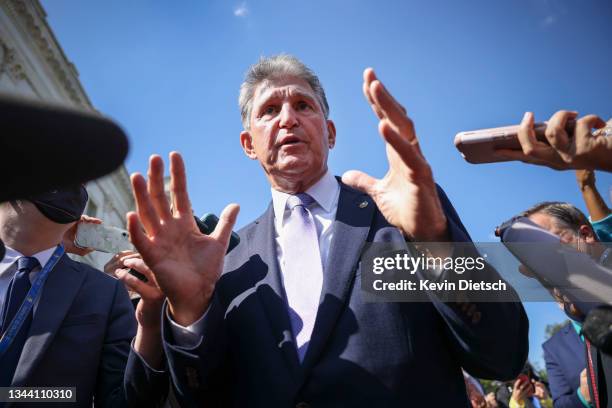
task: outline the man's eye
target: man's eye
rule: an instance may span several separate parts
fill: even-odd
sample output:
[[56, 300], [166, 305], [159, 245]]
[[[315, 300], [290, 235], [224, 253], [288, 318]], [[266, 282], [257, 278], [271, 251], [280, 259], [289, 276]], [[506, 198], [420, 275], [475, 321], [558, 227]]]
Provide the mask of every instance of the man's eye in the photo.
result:
[[298, 110], [305, 110], [310, 108], [310, 106], [307, 102], [303, 101], [299, 101], [301, 102], [298, 102], [297, 107]]
[[275, 113], [276, 111], [276, 107], [271, 105], [272, 106], [268, 106], [262, 111], [262, 115], [270, 115]]

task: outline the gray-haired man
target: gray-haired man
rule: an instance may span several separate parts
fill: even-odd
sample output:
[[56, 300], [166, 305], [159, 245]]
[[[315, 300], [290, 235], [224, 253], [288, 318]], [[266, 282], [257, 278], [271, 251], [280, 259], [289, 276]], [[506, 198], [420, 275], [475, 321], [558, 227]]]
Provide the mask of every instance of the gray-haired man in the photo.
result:
[[446, 196], [435, 184], [431, 169], [419, 149], [412, 122], [370, 69], [364, 72], [364, 93], [380, 121], [379, 130], [387, 145], [389, 172], [380, 180], [356, 171], [346, 173], [339, 181], [328, 172], [327, 157], [336, 140], [336, 129], [329, 117], [325, 94], [315, 74], [294, 57], [284, 55], [262, 59], [250, 69], [241, 88], [240, 105], [244, 129], [239, 138], [246, 156], [260, 163], [271, 185], [272, 201], [266, 213], [240, 231], [241, 243], [227, 257], [223, 257], [238, 210], [236, 204], [226, 207], [216, 231], [209, 238], [198, 233], [191, 214], [182, 159], [176, 152], [170, 156], [175, 211], [171, 212], [163, 194], [163, 164], [159, 156], [151, 157], [148, 185], [140, 174], [132, 178], [139, 213], [127, 216], [131, 237], [169, 300], [164, 332], [166, 352], [179, 394], [186, 403], [219, 406], [425, 406], [450, 407], [469, 406], [460, 366], [479, 377], [512, 378], [520, 371], [527, 354], [527, 319], [520, 304], [479, 304], [465, 311], [451, 303], [366, 303], [361, 290], [361, 252], [365, 243], [419, 241], [469, 241], [468, 235]]

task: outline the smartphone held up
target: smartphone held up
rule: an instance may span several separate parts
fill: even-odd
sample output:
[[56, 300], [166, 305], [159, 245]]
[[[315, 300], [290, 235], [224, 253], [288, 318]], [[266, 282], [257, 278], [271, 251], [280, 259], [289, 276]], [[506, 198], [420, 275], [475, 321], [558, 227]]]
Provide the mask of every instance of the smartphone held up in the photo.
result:
[[[466, 161], [473, 164], [489, 163], [507, 161], [511, 160], [506, 157], [498, 154], [497, 151], [501, 149], [522, 151], [518, 136], [520, 125], [507, 126], [460, 132], [455, 136], [454, 143]], [[534, 124], [535, 135], [538, 141], [548, 144], [545, 134], [547, 124], [544, 122]], [[566, 129], [571, 138], [573, 134], [576, 122], [572, 120], [567, 123]]]

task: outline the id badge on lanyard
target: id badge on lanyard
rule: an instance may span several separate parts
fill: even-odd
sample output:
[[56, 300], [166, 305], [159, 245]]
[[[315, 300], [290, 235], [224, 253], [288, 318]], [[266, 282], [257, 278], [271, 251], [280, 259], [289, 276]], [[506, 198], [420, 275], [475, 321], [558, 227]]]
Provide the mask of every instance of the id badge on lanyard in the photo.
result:
[[50, 272], [55, 266], [65, 251], [63, 245], [59, 244], [56, 248], [51, 257], [39, 274], [27, 294], [26, 297], [18, 310], [14, 318], [0, 340], [0, 358], [4, 355], [14, 340], [23, 324], [33, 307], [41, 292], [41, 290]]

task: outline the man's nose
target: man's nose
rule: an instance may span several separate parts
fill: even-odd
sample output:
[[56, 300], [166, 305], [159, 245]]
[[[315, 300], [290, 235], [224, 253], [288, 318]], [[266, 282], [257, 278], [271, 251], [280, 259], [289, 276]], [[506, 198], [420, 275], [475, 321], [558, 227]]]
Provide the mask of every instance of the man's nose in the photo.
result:
[[299, 125], [298, 117], [297, 116], [297, 112], [289, 105], [283, 105], [279, 117], [280, 117], [279, 122], [279, 128], [287, 128], [289, 129]]

